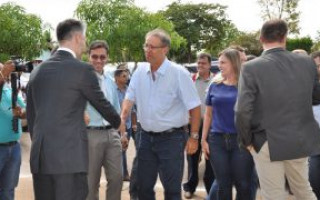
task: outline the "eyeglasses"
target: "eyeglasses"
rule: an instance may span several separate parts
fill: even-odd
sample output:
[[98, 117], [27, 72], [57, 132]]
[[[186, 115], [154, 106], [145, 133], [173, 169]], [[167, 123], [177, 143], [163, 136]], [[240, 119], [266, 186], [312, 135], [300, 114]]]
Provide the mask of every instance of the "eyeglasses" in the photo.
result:
[[144, 44], [143, 47], [144, 50], [146, 51], [150, 49], [151, 50], [162, 48], [167, 47], [165, 46], [153, 46], [148, 44]]
[[108, 58], [104, 55], [98, 55], [94, 54], [90, 56], [93, 60], [96, 60], [101, 59], [99, 60], [104, 61]]

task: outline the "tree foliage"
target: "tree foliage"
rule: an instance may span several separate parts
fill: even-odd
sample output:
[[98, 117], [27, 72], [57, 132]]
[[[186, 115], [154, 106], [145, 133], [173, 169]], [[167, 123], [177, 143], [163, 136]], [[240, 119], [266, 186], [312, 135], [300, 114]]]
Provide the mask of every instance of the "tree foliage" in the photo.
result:
[[11, 55], [19, 56], [24, 59], [28, 59], [30, 60], [34, 58], [40, 54], [42, 47], [44, 42], [42, 33], [41, 20], [40, 18], [32, 14], [27, 14], [24, 9], [24, 8], [13, 3], [5, 3], [0, 6], [0, 61], [4, 61], [10, 58]]
[[213, 54], [215, 54], [223, 48], [227, 39], [236, 29], [234, 25], [227, 19], [225, 11], [226, 7], [218, 4], [206, 4], [202, 3], [198, 4], [193, 4], [189, 3], [185, 4], [181, 4], [179, 0], [169, 5], [167, 9], [162, 12], [167, 19], [173, 22], [175, 29], [179, 34], [185, 38], [187, 42], [185, 50], [181, 48], [175, 52], [181, 59], [186, 61], [191, 62], [195, 56], [195, 52], [204, 49], [208, 51]]
[[165, 19], [161, 14], [153, 14], [146, 12], [142, 9], [135, 6], [131, 0], [82, 0], [78, 6], [76, 14], [79, 18], [87, 23], [87, 35], [88, 41], [94, 41], [92, 40], [102, 39], [107, 41], [110, 47], [110, 51], [109, 56], [113, 62], [130, 61], [139, 61], [144, 60], [144, 55], [142, 47], [145, 38], [145, 34], [149, 31], [156, 28], [161, 28], [167, 31], [171, 35], [172, 43], [172, 49], [176, 49], [184, 43], [184, 39], [177, 34], [173, 29], [173, 24]]
[[277, 19], [281, 19], [285, 20], [288, 24], [289, 30], [290, 33], [295, 34], [299, 34], [300, 30], [299, 23], [300, 12], [296, 10], [299, 2], [299, 0], [258, 0], [259, 5], [261, 6], [262, 12], [262, 16], [263, 20]]
[[253, 32], [249, 33], [243, 32], [239, 32], [239, 33], [236, 37], [230, 44], [231, 45], [239, 45], [245, 48], [247, 54], [251, 54], [257, 56], [259, 56], [263, 50], [261, 45], [259, 41], [259, 32]]
[[313, 42], [311, 38], [309, 37], [303, 37], [301, 38], [292, 38], [294, 39], [288, 38], [286, 44], [287, 50], [291, 51], [297, 49], [302, 49], [308, 52], [309, 54], [311, 51], [311, 49], [313, 45]]
[[320, 30], [318, 31], [317, 32], [317, 36], [314, 41], [314, 43], [311, 49], [312, 52], [316, 51], [320, 51]]

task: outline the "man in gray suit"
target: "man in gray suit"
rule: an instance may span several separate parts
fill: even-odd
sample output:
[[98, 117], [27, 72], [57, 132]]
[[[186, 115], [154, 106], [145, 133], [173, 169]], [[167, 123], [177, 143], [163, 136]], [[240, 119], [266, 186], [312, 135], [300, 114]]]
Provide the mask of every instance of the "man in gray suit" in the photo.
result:
[[85, 42], [84, 27], [80, 21], [72, 19], [68, 19], [60, 23], [57, 28], [57, 38], [60, 46], [56, 52], [48, 61], [44, 62], [32, 72], [29, 83], [27, 98], [27, 118], [32, 142], [30, 159], [31, 171], [33, 175], [34, 192], [36, 200], [84, 200], [88, 192], [87, 176], [88, 164], [88, 140], [84, 115], [87, 100], [114, 128], [118, 128], [120, 124], [120, 118], [116, 111], [112, 106], [105, 98], [99, 86], [98, 80], [93, 67], [78, 60], [85, 50]]
[[286, 176], [292, 191], [295, 197], [300, 200], [310, 200], [316, 199], [311, 189], [308, 179], [308, 175], [307, 156], [314, 155], [320, 153], [320, 130], [314, 118], [312, 110], [312, 101], [316, 101], [320, 100], [320, 93], [315, 63], [309, 57], [295, 54], [285, 50], [287, 31], [287, 24], [282, 20], [269, 20], [262, 26], [260, 38], [264, 51], [260, 57], [248, 62], [243, 65], [240, 77], [239, 84], [238, 100], [236, 106], [236, 124], [238, 132], [240, 145], [250, 151], [253, 156], [258, 174], [262, 191], [263, 198], [267, 200], [281, 200], [286, 199], [287, 193], [285, 190], [285, 178]]

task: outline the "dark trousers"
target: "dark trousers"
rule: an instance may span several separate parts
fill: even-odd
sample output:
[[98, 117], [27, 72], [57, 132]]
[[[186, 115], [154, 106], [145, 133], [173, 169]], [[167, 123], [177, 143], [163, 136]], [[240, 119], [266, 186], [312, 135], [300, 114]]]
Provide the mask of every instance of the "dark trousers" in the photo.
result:
[[312, 189], [316, 196], [318, 200], [320, 200], [320, 155], [315, 155], [317, 156], [311, 156], [309, 159], [309, 179]]
[[[131, 200], [132, 199], [137, 199], [138, 197], [138, 176], [137, 172], [138, 168], [138, 164], [137, 153], [136, 154], [133, 161], [131, 173], [129, 191]], [[138, 148], [140, 140], [141, 130], [140, 122], [139, 124], [138, 122], [137, 129], [137, 130], [133, 135], [136, 151], [137, 152], [138, 152]]]
[[[256, 195], [259, 184], [258, 176], [256, 171], [255, 167], [254, 167], [252, 175], [251, 184], [251, 188], [250, 186], [251, 192], [251, 200], [255, 200], [256, 199]], [[216, 179], [213, 183], [208, 197], [207, 200], [218, 200], [218, 185]], [[236, 196], [236, 200], [239, 200], [240, 198], [238, 194]]]
[[[191, 155], [187, 155], [188, 171], [188, 180], [187, 182], [183, 184], [183, 190], [186, 191], [193, 193], [195, 192], [199, 181], [198, 171], [199, 167], [199, 163], [201, 159], [201, 155], [202, 149], [201, 145], [202, 129], [202, 122], [199, 131], [199, 138], [198, 149], [195, 154]], [[209, 160], [205, 160], [205, 170], [203, 179], [204, 183], [207, 193], [209, 193], [211, 186], [215, 179], [211, 164]], [[190, 131], [190, 126], [189, 129]]]
[[169, 134], [153, 136], [142, 130], [138, 151], [138, 181], [139, 193], [138, 191], [139, 200], [155, 200], [155, 195], [154, 188], [159, 173], [160, 180], [164, 188], [164, 192], [165, 200], [181, 200], [181, 186], [183, 173], [184, 159], [184, 150], [187, 136], [185, 132], [180, 130]]
[[[218, 185], [218, 189], [217, 199], [222, 200], [228, 200], [232, 199], [232, 187], [234, 183], [237, 191], [237, 200], [252, 200], [252, 192], [251, 187], [252, 181], [253, 165], [253, 159], [250, 153], [246, 150], [240, 150], [238, 146], [236, 134], [232, 135], [222, 135], [218, 134], [214, 135], [210, 134], [208, 140], [210, 152], [210, 160], [213, 167], [216, 179]], [[215, 198], [210, 190], [209, 199], [215, 199]], [[212, 189], [214, 191], [214, 183]]]
[[87, 196], [88, 192], [88, 184], [87, 173], [73, 173], [71, 174], [33, 174], [33, 181], [35, 200], [85, 200]]

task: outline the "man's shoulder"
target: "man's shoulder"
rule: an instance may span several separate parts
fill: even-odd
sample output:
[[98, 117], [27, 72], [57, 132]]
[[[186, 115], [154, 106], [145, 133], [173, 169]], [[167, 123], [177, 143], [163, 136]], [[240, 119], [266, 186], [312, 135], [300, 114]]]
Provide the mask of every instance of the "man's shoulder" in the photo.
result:
[[171, 70], [171, 74], [172, 72], [174, 76], [175, 74], [176, 73], [177, 73], [189, 76], [191, 77], [191, 76], [187, 69], [181, 65], [172, 61], [169, 61], [170, 65], [169, 69]]

